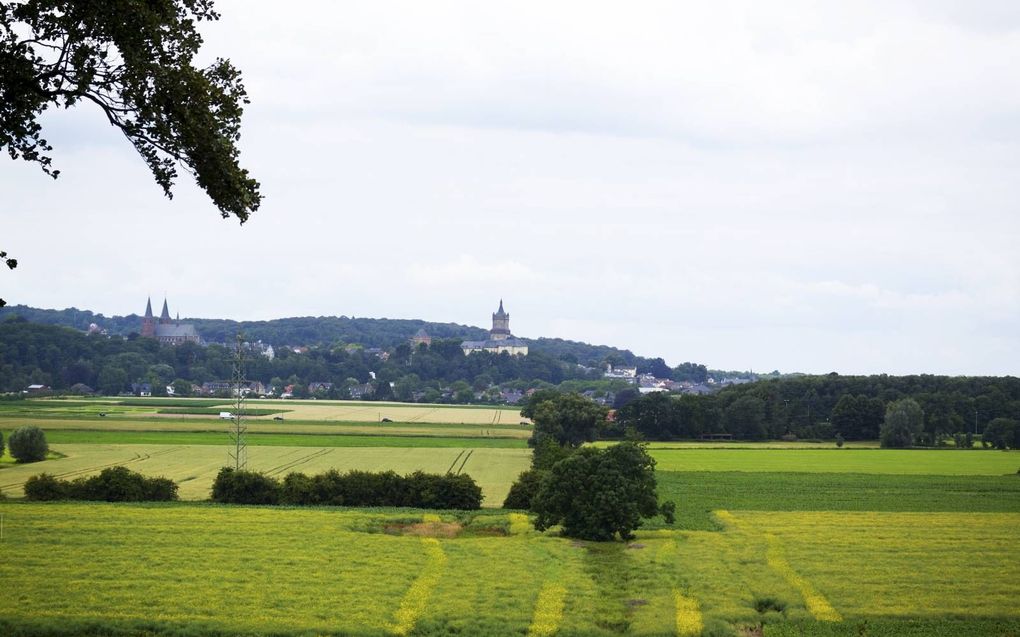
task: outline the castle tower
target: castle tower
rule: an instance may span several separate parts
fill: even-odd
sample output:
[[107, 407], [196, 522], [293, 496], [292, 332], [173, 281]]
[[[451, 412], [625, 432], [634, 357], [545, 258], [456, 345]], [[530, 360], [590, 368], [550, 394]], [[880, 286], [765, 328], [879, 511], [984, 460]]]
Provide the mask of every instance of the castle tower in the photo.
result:
[[141, 332], [140, 333], [142, 337], [149, 337], [151, 338], [155, 336], [155, 327], [156, 325], [151, 306], [151, 297], [147, 300], [147, 304], [144, 316], [142, 320]]
[[172, 320], [169, 313], [167, 301], [165, 298], [159, 322], [159, 324], [171, 324]]
[[502, 299], [501, 299], [497, 312], [492, 314], [492, 328], [490, 332], [490, 340], [505, 340], [511, 336], [509, 325], [510, 315], [504, 311]]

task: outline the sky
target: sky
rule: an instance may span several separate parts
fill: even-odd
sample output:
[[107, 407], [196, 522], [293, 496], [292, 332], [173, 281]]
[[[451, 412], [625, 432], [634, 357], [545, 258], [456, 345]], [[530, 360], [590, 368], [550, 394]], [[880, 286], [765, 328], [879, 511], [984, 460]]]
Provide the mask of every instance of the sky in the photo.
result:
[[485, 326], [502, 297], [518, 337], [558, 337], [632, 349], [636, 354], [741, 371], [1020, 375], [1020, 3], [1005, 1], [757, 2], [323, 2], [276, 3], [219, 0], [220, 21], [203, 25], [202, 64], [227, 56], [242, 70], [251, 101], [242, 123], [242, 163], [261, 182], [266, 201], [246, 225], [225, 219], [185, 175], [168, 201], [126, 140], [88, 106], [47, 113], [42, 123], [61, 177], [54, 182], [32, 164], [0, 158], [1, 247], [20, 260], [17, 270], [0, 273], [0, 294], [9, 302], [49, 308], [79, 307], [110, 315], [143, 312], [147, 295], [185, 317], [256, 319], [317, 315], [422, 319]]

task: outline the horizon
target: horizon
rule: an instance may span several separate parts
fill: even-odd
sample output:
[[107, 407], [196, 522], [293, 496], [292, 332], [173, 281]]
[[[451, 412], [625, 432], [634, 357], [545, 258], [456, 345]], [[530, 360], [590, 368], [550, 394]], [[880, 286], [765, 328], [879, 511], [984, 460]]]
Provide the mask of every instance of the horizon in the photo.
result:
[[[755, 374], [761, 376], [767, 376], [776, 371], [785, 376], [792, 375], [822, 376], [834, 373], [840, 376], [872, 376], [876, 375], [907, 376], [928, 375], [954, 377], [1017, 377], [1017, 374], [938, 374], [923, 371], [892, 374], [888, 372], [849, 372], [832, 369], [826, 371], [786, 370], [775, 366], [766, 371], [762, 368], [755, 373], [754, 368], [726, 367], [715, 365], [709, 361], [691, 360], [670, 360], [658, 354], [638, 352], [626, 347], [610, 343], [600, 343], [581, 340], [567, 336], [532, 336], [513, 334], [517, 337], [531, 340], [546, 339], [558, 339], [576, 342], [596, 347], [609, 347], [620, 350], [629, 351], [636, 356], [647, 359], [663, 358], [669, 367], [674, 368], [685, 362], [705, 365], [709, 370]], [[408, 317], [377, 317], [337, 314], [333, 315], [294, 315], [255, 319], [240, 319], [225, 317], [182, 316], [179, 321], [200, 320], [224, 320], [238, 323], [253, 322], [265, 322], [304, 318], [345, 318], [349, 319], [417, 321], [428, 323], [452, 325], [468, 328], [487, 330], [487, 327], [457, 322]], [[37, 310], [90, 312], [94, 315], [106, 318], [115, 318], [142, 317], [145, 312], [121, 314], [108, 314], [87, 308], [69, 307], [59, 309], [27, 306]], [[0, 309], [0, 313], [13, 311], [18, 305], [10, 305]], [[273, 345], [307, 345], [307, 343], [269, 343]]]

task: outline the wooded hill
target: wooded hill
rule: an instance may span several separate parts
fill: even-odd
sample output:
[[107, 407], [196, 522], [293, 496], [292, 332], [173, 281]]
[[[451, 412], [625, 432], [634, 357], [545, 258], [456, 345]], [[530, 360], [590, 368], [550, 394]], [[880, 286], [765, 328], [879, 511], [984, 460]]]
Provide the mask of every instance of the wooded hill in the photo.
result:
[[[231, 343], [239, 331], [249, 341], [263, 341], [276, 347], [284, 345], [307, 346], [343, 343], [390, 349], [404, 343], [422, 327], [435, 339], [480, 340], [486, 338], [487, 331], [478, 327], [449, 323], [439, 323], [413, 319], [361, 318], [342, 316], [294, 317], [260, 321], [238, 321], [222, 319], [182, 318], [182, 322], [193, 324], [206, 342]], [[91, 311], [72, 308], [57, 310], [35, 308], [23, 305], [0, 308], [0, 321], [12, 316], [18, 316], [32, 323], [62, 326], [85, 331], [92, 322], [112, 335], [128, 336], [139, 331], [142, 317], [134, 314], [108, 317]], [[657, 360], [638, 357], [628, 350], [555, 338], [524, 339], [533, 350], [542, 352], [554, 358], [591, 366], [599, 365], [608, 360], [616, 364], [643, 366]]]

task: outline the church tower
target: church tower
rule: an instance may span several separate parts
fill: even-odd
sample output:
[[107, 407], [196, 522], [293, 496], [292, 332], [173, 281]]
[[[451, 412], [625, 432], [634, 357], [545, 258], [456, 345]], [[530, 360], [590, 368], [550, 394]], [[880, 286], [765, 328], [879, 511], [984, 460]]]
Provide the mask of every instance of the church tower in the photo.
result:
[[505, 340], [511, 336], [509, 325], [510, 315], [504, 311], [502, 299], [501, 299], [497, 312], [492, 314], [492, 328], [490, 332], [490, 340]]
[[147, 301], [146, 311], [142, 320], [141, 332], [140, 333], [142, 337], [149, 337], [151, 338], [155, 336], [155, 327], [156, 325], [151, 306], [151, 296]]
[[165, 298], [159, 322], [162, 325], [167, 324], [171, 324], [172, 320], [169, 313], [167, 301]]

